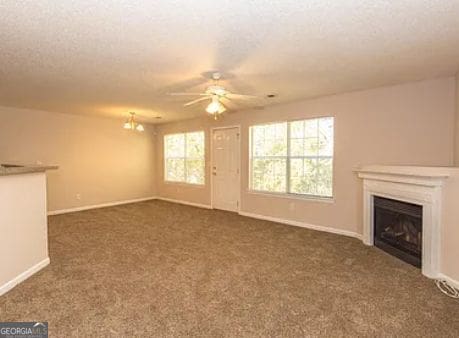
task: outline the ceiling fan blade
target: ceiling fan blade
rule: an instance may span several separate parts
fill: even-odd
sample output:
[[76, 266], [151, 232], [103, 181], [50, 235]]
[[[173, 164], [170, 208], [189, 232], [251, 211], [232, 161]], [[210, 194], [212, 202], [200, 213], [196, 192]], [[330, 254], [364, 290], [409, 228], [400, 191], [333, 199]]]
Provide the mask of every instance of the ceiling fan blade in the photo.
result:
[[260, 97], [251, 95], [236, 94], [232, 93], [228, 93], [225, 95], [228, 99], [245, 100], [253, 99], [257, 99]]
[[185, 103], [184, 106], [189, 106], [204, 100], [208, 100], [210, 98], [208, 97], [203, 97], [196, 99], [192, 101]]
[[261, 110], [265, 107], [261, 105], [257, 102], [253, 102], [249, 104], [246, 102], [240, 102], [236, 103], [232, 101], [227, 98], [221, 98], [220, 101], [228, 108], [229, 112], [229, 113], [233, 113], [244, 110]]
[[220, 98], [221, 103], [230, 110], [237, 110], [238, 108], [232, 101], [225, 97], [221, 97], [223, 98]]
[[209, 94], [205, 93], [188, 93], [182, 92], [184, 93], [168, 93], [168, 95], [173, 96], [209, 96]]

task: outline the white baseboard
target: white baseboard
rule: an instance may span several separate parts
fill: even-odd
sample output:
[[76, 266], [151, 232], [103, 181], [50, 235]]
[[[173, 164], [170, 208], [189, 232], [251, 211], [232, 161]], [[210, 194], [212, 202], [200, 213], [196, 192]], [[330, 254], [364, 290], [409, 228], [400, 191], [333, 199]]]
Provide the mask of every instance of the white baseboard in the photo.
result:
[[127, 204], [145, 201], [156, 199], [155, 195], [154, 197], [150, 197], [128, 200], [118, 201], [105, 203], [101, 204], [78, 207], [73, 208], [56, 210], [47, 212], [48, 216], [75, 212], [93, 209], [108, 207], [125, 204]]
[[332, 233], [356, 238], [361, 240], [361, 235], [357, 233], [351, 231], [333, 228], [317, 225], [310, 224], [298, 221], [290, 220], [263, 215], [240, 211], [239, 213], [240, 215], [258, 219], [270, 221], [289, 225], [306, 228], [319, 231]]
[[157, 196], [156, 199], [174, 203], [176, 203], [191, 206], [208, 209], [212, 209], [213, 208], [209, 205], [197, 203], [190, 202], [182, 200], [179, 200], [161, 197]]
[[155, 200], [156, 199], [174, 203], [182, 204], [202, 208], [208, 209], [212, 209], [210, 205], [195, 203], [182, 200], [171, 199], [162, 197], [154, 196], [149, 197], [129, 200], [118, 201], [105, 203], [101, 204], [78, 207], [73, 208], [56, 210], [47, 212], [48, 216], [56, 215], [75, 212], [93, 209], [108, 207], [126, 204], [134, 203], [151, 200]]
[[11, 280], [1, 286], [0, 287], [0, 296], [4, 294], [13, 288], [17, 285], [22, 282], [28, 278], [48, 265], [49, 265], [50, 261], [49, 257], [48, 257], [36, 264], [27, 270], [23, 272]]
[[[306, 228], [314, 230], [332, 233], [346, 236], [356, 238], [362, 240], [362, 235], [351, 231], [310, 224], [302, 222], [278, 218], [257, 214], [242, 211], [238, 211], [239, 215], [259, 219], [280, 223], [295, 226]], [[174, 203], [182, 204], [202, 208], [209, 209], [213, 209], [210, 205], [195, 203], [182, 200], [179, 200], [161, 197], [157, 196], [156, 199]]]
[[443, 280], [445, 281], [450, 285], [459, 290], [459, 281], [452, 278], [442, 273], [439, 273], [437, 279]]

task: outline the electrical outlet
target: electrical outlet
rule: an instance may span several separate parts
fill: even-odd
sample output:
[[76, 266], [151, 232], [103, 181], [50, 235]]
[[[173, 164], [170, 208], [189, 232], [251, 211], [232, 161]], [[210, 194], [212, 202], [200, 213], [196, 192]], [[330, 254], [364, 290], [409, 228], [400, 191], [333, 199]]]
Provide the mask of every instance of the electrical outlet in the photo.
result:
[[77, 193], [76, 196], [76, 198], [77, 200], [81, 200], [81, 194]]

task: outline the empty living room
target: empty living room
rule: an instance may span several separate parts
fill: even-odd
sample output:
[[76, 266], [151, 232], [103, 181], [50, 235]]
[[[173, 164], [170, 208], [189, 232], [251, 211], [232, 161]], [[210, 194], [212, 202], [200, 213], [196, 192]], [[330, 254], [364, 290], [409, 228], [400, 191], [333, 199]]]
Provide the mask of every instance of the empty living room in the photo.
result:
[[348, 0], [336, 1], [260, 0], [48, 1], [1, 0], [0, 9], [0, 338], [92, 337], [459, 337], [459, 0]]

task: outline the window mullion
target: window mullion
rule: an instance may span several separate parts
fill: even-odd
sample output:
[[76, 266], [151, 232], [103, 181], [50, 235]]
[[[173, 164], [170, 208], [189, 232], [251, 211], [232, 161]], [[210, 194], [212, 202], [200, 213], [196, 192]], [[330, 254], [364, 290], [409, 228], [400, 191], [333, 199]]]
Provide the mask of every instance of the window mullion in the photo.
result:
[[316, 143], [317, 150], [315, 164], [315, 183], [314, 181], [315, 188], [315, 192], [317, 195], [318, 191], [319, 173], [318, 167], [319, 169], [319, 149], [320, 149], [319, 145], [320, 133], [319, 129], [320, 125], [320, 119], [317, 119], [317, 123], [316, 127], [317, 133], [316, 135], [317, 139], [317, 145]]
[[287, 170], [286, 175], [286, 192], [289, 193], [290, 193], [290, 124], [288, 121], [287, 126], [287, 143], [286, 170]]

